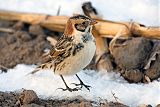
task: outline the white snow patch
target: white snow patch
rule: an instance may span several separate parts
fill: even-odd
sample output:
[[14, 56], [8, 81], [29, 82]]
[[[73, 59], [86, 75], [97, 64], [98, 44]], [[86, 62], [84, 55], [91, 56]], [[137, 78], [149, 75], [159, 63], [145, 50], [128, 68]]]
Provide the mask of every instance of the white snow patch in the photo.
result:
[[11, 10], [24, 12], [43, 13], [47, 14], [56, 15], [59, 6], [61, 6], [61, 9], [60, 14], [63, 15], [72, 15], [73, 13], [77, 13], [82, 14], [81, 4], [86, 1], [91, 1], [98, 11], [102, 16], [103, 14], [104, 19], [112, 20], [117, 21], [130, 21], [131, 19], [134, 21], [139, 22], [148, 26], [154, 26], [152, 25], [159, 26], [160, 24], [160, 0], [115, 0], [117, 1], [111, 0], [0, 0], [0, 9]]
[[[89, 70], [84, 70], [78, 73], [79, 76], [83, 81], [85, 83], [92, 86], [90, 92], [84, 88], [80, 91], [76, 92], [71, 92], [59, 90], [56, 89], [59, 88], [65, 88], [64, 84], [60, 77], [61, 76], [56, 75], [50, 70], [46, 70], [40, 71], [33, 75], [26, 75], [33, 70], [37, 66], [31, 65], [27, 65], [19, 64], [13, 69], [8, 69], [10, 70], [6, 73], [1, 73], [0, 76], [0, 91], [14, 91], [21, 90], [22, 88], [35, 90], [34, 91], [42, 98], [50, 98], [57, 99], [72, 98], [80, 95], [81, 96], [89, 100], [98, 101], [101, 99], [106, 99], [109, 101], [115, 101], [111, 92], [115, 93], [115, 96], [119, 98], [121, 102], [132, 107], [134, 107], [140, 104], [150, 104], [153, 106], [155, 106], [160, 103], [160, 82], [156, 81], [151, 82], [153, 83], [145, 84], [131, 84], [124, 80], [119, 74], [103, 72], [103, 73], [98, 72]], [[68, 77], [64, 77], [66, 81], [70, 87], [76, 87], [73, 85], [69, 83], [79, 83], [78, 79], [74, 76], [66, 76]]]

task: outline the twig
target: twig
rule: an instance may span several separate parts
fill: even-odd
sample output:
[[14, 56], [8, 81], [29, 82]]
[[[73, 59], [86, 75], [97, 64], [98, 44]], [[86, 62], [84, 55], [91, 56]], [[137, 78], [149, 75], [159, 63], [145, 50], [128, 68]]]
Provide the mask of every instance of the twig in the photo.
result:
[[13, 29], [7, 28], [0, 28], [0, 32], [2, 32], [13, 33], [15, 31]]
[[111, 90], [111, 92], [113, 96], [116, 101], [117, 103], [118, 101], [118, 97], [115, 96], [115, 92], [114, 94]]
[[116, 40], [121, 36], [122, 36], [122, 33], [123, 29], [120, 29], [117, 33], [115, 37], [110, 41], [109, 46], [110, 53], [112, 54], [113, 52], [114, 45], [116, 44]]
[[56, 46], [55, 45], [57, 42], [58, 41], [53, 38], [49, 36], [47, 38], [48, 42], [49, 41], [52, 46]]
[[57, 12], [57, 16], [59, 16], [60, 15], [61, 7], [62, 6], [59, 6]]
[[146, 83], [150, 83], [151, 81], [151, 79], [146, 75], [144, 75], [144, 79], [148, 82]]
[[122, 103], [123, 105], [123, 103], [119, 98], [114, 95], [116, 94], [111, 91], [112, 94], [114, 98], [117, 103]]

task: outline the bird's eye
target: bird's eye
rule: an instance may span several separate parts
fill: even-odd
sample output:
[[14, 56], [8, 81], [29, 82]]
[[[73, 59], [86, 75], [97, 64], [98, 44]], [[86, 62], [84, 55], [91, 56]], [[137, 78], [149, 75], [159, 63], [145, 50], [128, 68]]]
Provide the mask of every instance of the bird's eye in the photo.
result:
[[76, 27], [78, 24], [75, 24]]
[[81, 23], [84, 25], [87, 23], [85, 22]]

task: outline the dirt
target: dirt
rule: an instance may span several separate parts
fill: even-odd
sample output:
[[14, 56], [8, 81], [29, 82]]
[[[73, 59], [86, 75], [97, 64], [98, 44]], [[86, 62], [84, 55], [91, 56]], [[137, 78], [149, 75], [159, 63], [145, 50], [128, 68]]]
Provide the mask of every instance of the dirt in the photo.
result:
[[36, 93], [32, 90], [25, 90], [19, 93], [15, 92], [0, 92], [0, 107], [129, 107], [125, 105], [117, 102], [106, 102], [108, 101], [101, 103], [103, 102], [98, 102], [90, 101], [86, 100], [81, 97], [74, 98], [70, 99], [60, 99], [62, 100], [56, 99], [42, 99], [37, 97]]
[[[34, 25], [30, 26], [26, 24], [19, 22], [15, 22], [13, 25], [13, 22], [5, 22], [7, 23], [2, 22], [5, 24], [0, 24], [1, 26], [5, 26], [5, 27], [14, 29], [15, 31], [12, 33], [0, 33], [0, 44], [1, 42], [0, 49], [0, 65], [1, 65], [7, 68], [12, 68], [18, 64], [20, 63], [29, 64], [35, 64], [42, 63], [46, 61], [42, 56], [44, 54], [44, 50], [46, 49], [50, 49], [51, 47], [50, 43], [46, 40], [46, 37], [49, 35], [45, 34], [45, 30], [38, 25]], [[1, 21], [0, 23], [2, 23]]]

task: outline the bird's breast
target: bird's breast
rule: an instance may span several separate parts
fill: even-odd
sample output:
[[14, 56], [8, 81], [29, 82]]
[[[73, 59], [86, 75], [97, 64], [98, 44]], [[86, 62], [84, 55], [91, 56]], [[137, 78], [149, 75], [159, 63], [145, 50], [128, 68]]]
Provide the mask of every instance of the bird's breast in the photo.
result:
[[79, 46], [81, 49], [75, 53], [75, 56], [74, 54], [70, 56], [63, 60], [63, 62], [61, 62], [61, 63], [57, 65], [55, 73], [65, 75], [73, 75], [75, 74], [86, 67], [91, 61], [94, 55], [96, 50], [96, 46], [94, 40], [88, 40], [90, 41], [81, 42]]

